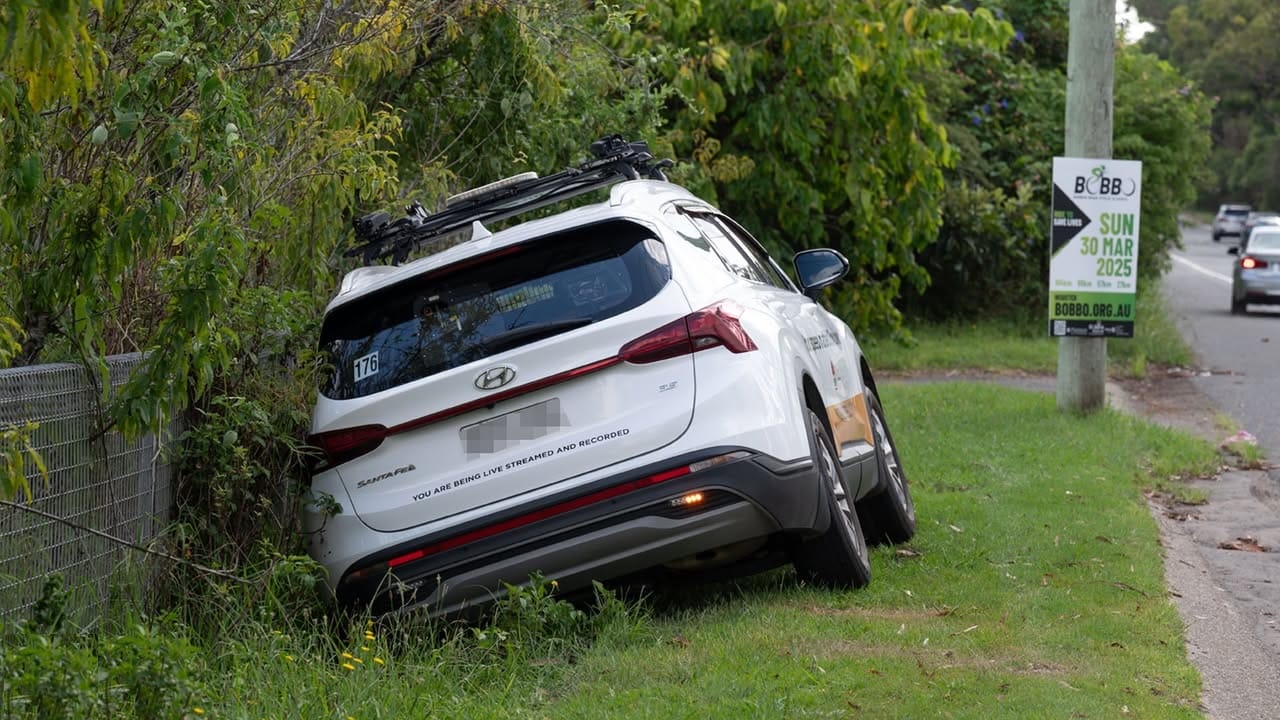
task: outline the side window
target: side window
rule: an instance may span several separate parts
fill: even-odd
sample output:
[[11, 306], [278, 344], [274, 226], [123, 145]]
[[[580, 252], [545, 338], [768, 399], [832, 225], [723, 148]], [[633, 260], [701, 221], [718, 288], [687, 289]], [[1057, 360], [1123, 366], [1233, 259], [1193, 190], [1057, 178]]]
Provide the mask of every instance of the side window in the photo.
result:
[[729, 236], [719, 223], [713, 221], [710, 216], [690, 213], [688, 216], [721, 258], [731, 272], [752, 282], [767, 283], [762, 271], [755, 263]]
[[766, 278], [766, 282], [785, 290], [798, 291], [760, 244], [742, 228], [732, 221], [725, 218], [718, 218], [719, 224], [723, 225], [727, 233], [754, 259]]

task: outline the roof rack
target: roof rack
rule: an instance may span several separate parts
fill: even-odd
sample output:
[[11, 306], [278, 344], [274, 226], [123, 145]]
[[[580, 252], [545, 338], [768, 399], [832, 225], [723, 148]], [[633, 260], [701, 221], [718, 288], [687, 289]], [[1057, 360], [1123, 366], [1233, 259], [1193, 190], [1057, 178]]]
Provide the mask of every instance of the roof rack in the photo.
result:
[[376, 212], [353, 220], [357, 245], [343, 253], [345, 257], [361, 257], [365, 266], [389, 257], [394, 265], [404, 262], [410, 253], [478, 221], [497, 221], [623, 181], [645, 178], [666, 181], [664, 169], [673, 166], [672, 160], [655, 160], [646, 142], [628, 142], [619, 135], [610, 135], [590, 144], [590, 152], [595, 158], [544, 178], [538, 178], [535, 173], [525, 173], [453, 196], [446, 203], [444, 210], [430, 215], [417, 201], [405, 208], [405, 216], [392, 221], [388, 212]]

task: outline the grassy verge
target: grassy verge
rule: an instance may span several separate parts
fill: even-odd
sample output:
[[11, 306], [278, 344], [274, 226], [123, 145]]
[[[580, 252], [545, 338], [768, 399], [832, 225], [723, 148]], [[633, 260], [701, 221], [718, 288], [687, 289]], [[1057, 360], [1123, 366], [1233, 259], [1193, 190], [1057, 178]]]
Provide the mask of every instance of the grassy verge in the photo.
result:
[[1207, 470], [1215, 462], [1212, 448], [1185, 436], [1110, 412], [1088, 420], [1056, 413], [1052, 397], [983, 386], [951, 384], [889, 388], [887, 402], [915, 488], [922, 527], [908, 551], [880, 550], [875, 557], [876, 578], [866, 591], [840, 594], [796, 587], [765, 577], [735, 597], [692, 606], [656, 622], [660, 642], [589, 656], [577, 665], [557, 694], [556, 715], [564, 717], [805, 717], [814, 716], [1023, 718], [1028, 717], [1197, 717], [1198, 678], [1184, 655], [1180, 621], [1165, 595], [1157, 532], [1133, 479], [1186, 467]]
[[[965, 323], [923, 324], [908, 326], [914, 342], [908, 346], [890, 339], [870, 339], [866, 351], [877, 369], [901, 371], [921, 371], [960, 370], [1054, 372], [1057, 364], [1057, 341], [1046, 335], [1046, 318], [1039, 314], [1017, 319], [991, 319]], [[1144, 377], [1148, 363], [1171, 365], [1190, 365], [1191, 354], [1170, 316], [1158, 286], [1148, 283], [1138, 295], [1136, 320], [1136, 336], [1131, 339], [1113, 339], [1108, 342], [1108, 357], [1112, 375]]]
[[[875, 551], [873, 584], [863, 591], [839, 592], [797, 586], [791, 573], [781, 570], [736, 584], [715, 586], [640, 607], [605, 601], [603, 613], [583, 616], [553, 598], [549, 581], [516, 595], [493, 625], [443, 637], [422, 629], [358, 631], [342, 641], [299, 616], [265, 621], [254, 606], [228, 615], [217, 637], [191, 640], [182, 665], [186, 717], [223, 718], [599, 718], [982, 717], [1197, 718], [1198, 676], [1185, 658], [1180, 622], [1165, 593], [1157, 532], [1138, 491], [1147, 478], [1213, 467], [1213, 449], [1188, 437], [1109, 411], [1086, 419], [1057, 413], [1052, 397], [981, 384], [933, 384], [883, 387], [917, 500], [921, 530], [909, 547]], [[0, 684], [0, 709], [24, 718], [15, 685]], [[36, 657], [41, 676], [57, 678], [58, 660]], [[18, 669], [21, 649], [8, 648], [0, 666]], [[188, 640], [169, 638], [157, 657], [185, 648]], [[78, 659], [74, 676], [93, 676], [92, 660]], [[146, 688], [169, 679], [148, 671]]]

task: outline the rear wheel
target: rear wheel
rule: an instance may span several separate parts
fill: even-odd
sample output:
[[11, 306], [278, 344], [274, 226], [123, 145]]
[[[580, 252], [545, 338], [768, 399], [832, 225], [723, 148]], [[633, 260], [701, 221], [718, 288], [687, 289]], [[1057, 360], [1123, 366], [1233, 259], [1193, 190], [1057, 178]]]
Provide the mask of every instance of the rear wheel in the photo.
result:
[[1242, 299], [1237, 299], [1233, 294], [1231, 302], [1231, 313], [1239, 315], [1247, 313], [1246, 302]]
[[810, 409], [807, 413], [813, 449], [813, 458], [821, 488], [825, 495], [830, 513], [830, 520], [827, 530], [817, 537], [803, 541], [797, 541], [791, 551], [792, 560], [800, 577], [807, 581], [825, 586], [857, 588], [864, 587], [869, 582], [871, 572], [868, 550], [851, 493], [843, 477], [831, 439], [820, 418]]
[[868, 393], [867, 406], [875, 444], [876, 458], [879, 474], [884, 490], [875, 496], [866, 498], [858, 504], [858, 512], [867, 542], [876, 545], [905, 542], [914, 535], [916, 528], [916, 516], [909, 488], [891, 432], [885, 419], [883, 409], [874, 393]]

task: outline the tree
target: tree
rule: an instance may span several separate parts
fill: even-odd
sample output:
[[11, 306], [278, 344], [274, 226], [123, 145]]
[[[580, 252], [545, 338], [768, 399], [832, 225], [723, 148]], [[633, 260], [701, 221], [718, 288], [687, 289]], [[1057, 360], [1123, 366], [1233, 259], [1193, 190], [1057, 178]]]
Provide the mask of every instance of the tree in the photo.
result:
[[691, 164], [678, 169], [685, 180], [742, 219], [772, 249], [784, 252], [819, 246], [839, 248], [853, 260], [854, 278], [834, 291], [833, 300], [846, 319], [859, 328], [896, 326], [900, 316], [892, 304], [903, 281], [921, 286], [928, 278], [914, 257], [936, 237], [943, 168], [952, 161], [946, 134], [930, 110], [924, 78], [945, 71], [944, 47], [957, 44], [1003, 46], [1014, 32], [983, 9], [971, 14], [952, 7], [932, 8], [900, 0], [841, 3], [807, 0], [787, 3], [674, 0], [652, 0], [636, 11], [629, 54], [651, 53], [659, 58], [658, 69], [679, 95], [666, 111], [671, 128], [666, 138], [676, 157], [693, 159]]
[[[0, 257], [10, 282], [0, 286], [0, 364], [72, 360], [100, 369], [106, 354], [140, 350], [148, 357], [112, 404], [115, 427], [130, 432], [159, 427], [175, 412], [188, 411], [194, 430], [242, 427], [205, 445], [206, 457], [182, 459], [181, 514], [202, 550], [255, 547], [259, 534], [288, 542], [288, 527], [264, 528], [260, 512], [294, 502], [280, 478], [303, 474], [297, 449], [313, 394], [317, 321], [341, 274], [352, 217], [394, 204], [408, 188], [429, 207], [460, 186], [530, 163], [543, 170], [607, 130], [649, 131], [661, 100], [638, 67], [620, 60], [595, 39], [619, 15], [569, 0], [553, 3], [403, 0], [284, 0], [266, 5], [240, 0], [92, 0], [85, 2], [13, 1], [0, 8]], [[0, 496], [19, 489], [32, 455], [20, 428], [0, 428]]]
[[1143, 46], [1161, 55], [1217, 100], [1212, 119], [1213, 151], [1208, 164], [1213, 173], [1202, 185], [1201, 202], [1210, 206], [1227, 201], [1247, 201], [1259, 206], [1280, 207], [1280, 108], [1280, 50], [1273, 40], [1280, 31], [1280, 7], [1267, 0], [1144, 0], [1135, 5], [1157, 28], [1143, 40]]
[[[940, 238], [919, 255], [933, 282], [922, 292], [908, 291], [904, 303], [913, 312], [936, 318], [966, 316], [976, 307], [989, 314], [1021, 314], [1043, 312], [1048, 264], [1047, 236], [1052, 157], [1062, 153], [1066, 59], [1056, 49], [1066, 46], [1065, 24], [1056, 24], [1052, 18], [1065, 19], [1065, 1], [1049, 0], [1035, 3], [989, 3], [994, 11], [1008, 5], [1002, 15], [1012, 18], [1017, 34], [1010, 46], [993, 51], [961, 50], [950, 54], [953, 72], [936, 81], [929, 94], [940, 107], [956, 150], [957, 164], [948, 174]], [[1168, 64], [1131, 46], [1117, 46], [1113, 155], [1144, 162], [1144, 185], [1139, 266], [1140, 280], [1150, 281], [1168, 269], [1168, 252], [1180, 242], [1177, 214], [1192, 202], [1209, 148], [1208, 122], [1211, 103], [1190, 80]], [[1022, 32], [1023, 26], [1058, 29], [1062, 38]]]

